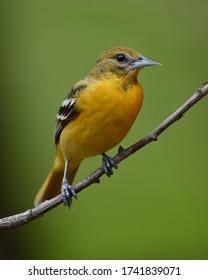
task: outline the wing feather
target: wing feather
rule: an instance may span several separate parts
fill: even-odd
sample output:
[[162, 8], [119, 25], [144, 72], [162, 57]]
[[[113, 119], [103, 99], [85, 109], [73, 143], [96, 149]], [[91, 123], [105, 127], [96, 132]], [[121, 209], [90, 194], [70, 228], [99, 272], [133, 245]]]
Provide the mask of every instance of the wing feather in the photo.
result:
[[87, 86], [86, 82], [85, 82], [82, 80], [73, 87], [66, 98], [62, 103], [56, 117], [56, 121], [54, 135], [54, 140], [56, 145], [59, 141], [60, 136], [63, 129], [68, 123], [79, 115], [76, 104], [77, 102], [77, 98], [81, 91], [85, 89]]

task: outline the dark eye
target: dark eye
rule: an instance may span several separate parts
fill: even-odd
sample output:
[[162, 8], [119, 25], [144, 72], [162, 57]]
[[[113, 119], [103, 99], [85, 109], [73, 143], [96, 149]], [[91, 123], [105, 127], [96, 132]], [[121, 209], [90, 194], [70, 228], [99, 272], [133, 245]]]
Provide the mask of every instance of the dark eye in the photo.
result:
[[119, 62], [121, 62], [125, 61], [126, 57], [124, 54], [117, 54], [116, 56], [116, 60]]

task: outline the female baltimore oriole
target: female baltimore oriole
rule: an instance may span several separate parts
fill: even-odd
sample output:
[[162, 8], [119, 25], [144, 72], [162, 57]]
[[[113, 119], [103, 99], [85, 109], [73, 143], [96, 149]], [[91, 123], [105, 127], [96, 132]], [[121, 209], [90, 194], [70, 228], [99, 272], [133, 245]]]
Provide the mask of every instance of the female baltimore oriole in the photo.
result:
[[54, 139], [56, 146], [56, 158], [52, 169], [35, 198], [35, 205], [41, 204], [40, 203], [57, 195], [61, 192], [63, 196], [63, 202], [70, 207], [72, 196], [76, 197], [76, 194], [71, 185], [80, 164], [83, 159], [100, 154], [103, 155], [102, 167], [109, 177], [112, 173], [112, 167], [118, 168], [113, 160], [104, 153], [116, 145], [125, 137], [139, 113], [143, 100], [143, 90], [137, 79], [137, 74], [142, 67], [159, 64], [159, 63], [143, 56], [136, 50], [124, 47], [114, 47], [103, 52], [98, 59], [87, 76], [74, 85], [66, 98], [63, 102], [56, 117], [56, 121]]

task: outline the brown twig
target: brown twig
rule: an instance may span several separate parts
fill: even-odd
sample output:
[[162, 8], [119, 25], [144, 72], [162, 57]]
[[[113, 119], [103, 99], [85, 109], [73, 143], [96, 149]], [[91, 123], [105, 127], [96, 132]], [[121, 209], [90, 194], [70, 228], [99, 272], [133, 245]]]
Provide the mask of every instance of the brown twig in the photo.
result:
[[[113, 158], [117, 164], [137, 151], [142, 148], [146, 145], [153, 141], [156, 141], [159, 135], [171, 125], [182, 117], [184, 113], [188, 110], [201, 99], [208, 94], [208, 84], [205, 84], [204, 86], [196, 91], [191, 98], [187, 100], [184, 104], [149, 134], [144, 138], [126, 149], [120, 148], [118, 154]], [[62, 203], [62, 195], [58, 195], [52, 199], [46, 201], [42, 203], [36, 207], [28, 210], [24, 212], [11, 216], [0, 219], [0, 229], [11, 229], [25, 224], [37, 218], [41, 217], [45, 213], [49, 211]], [[99, 179], [104, 173], [103, 169], [99, 168], [94, 172], [90, 175], [74, 186], [75, 191], [78, 193], [94, 183], [99, 181]]]

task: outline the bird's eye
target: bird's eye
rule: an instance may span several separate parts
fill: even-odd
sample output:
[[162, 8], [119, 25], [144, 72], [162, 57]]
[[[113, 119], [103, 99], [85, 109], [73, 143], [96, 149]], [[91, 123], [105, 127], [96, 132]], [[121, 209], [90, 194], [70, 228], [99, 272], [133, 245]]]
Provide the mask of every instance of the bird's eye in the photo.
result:
[[117, 54], [116, 56], [116, 60], [119, 62], [121, 62], [125, 61], [126, 57], [124, 54]]

